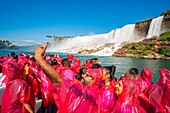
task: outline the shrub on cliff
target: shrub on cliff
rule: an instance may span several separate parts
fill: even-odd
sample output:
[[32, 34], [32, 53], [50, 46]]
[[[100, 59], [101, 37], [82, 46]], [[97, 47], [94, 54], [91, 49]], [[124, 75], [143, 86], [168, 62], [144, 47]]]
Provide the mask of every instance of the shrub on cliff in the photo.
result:
[[165, 32], [161, 34], [159, 39], [157, 40], [160, 41], [170, 41], [170, 30], [169, 32]]
[[136, 44], [132, 44], [134, 45], [130, 48], [133, 50], [151, 50], [152, 47], [153, 49], [153, 44], [141, 45], [134, 43]]
[[163, 15], [167, 16], [165, 15], [170, 15], [170, 9], [165, 12], [162, 12], [161, 17]]
[[170, 56], [170, 47], [166, 46], [163, 46], [158, 49], [157, 53], [162, 54], [169, 56]]

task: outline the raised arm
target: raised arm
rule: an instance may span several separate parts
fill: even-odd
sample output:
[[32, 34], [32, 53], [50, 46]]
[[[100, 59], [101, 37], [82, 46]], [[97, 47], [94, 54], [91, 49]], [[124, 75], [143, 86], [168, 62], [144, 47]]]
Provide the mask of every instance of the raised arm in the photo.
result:
[[46, 44], [43, 46], [37, 47], [35, 51], [35, 56], [34, 56], [36, 60], [39, 64], [43, 70], [46, 74], [47, 76], [51, 81], [53, 83], [58, 86], [60, 86], [61, 82], [62, 84], [62, 79], [59, 73], [58, 74], [54, 68], [52, 68], [52, 66], [48, 64], [48, 63], [43, 57], [43, 56], [48, 45]]

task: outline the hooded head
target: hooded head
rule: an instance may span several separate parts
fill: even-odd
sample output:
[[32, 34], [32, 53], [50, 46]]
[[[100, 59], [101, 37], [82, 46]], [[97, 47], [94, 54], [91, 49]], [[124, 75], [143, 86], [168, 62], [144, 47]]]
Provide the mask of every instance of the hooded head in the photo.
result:
[[76, 66], [80, 66], [80, 58], [74, 58], [74, 65]]
[[121, 78], [119, 82], [116, 86], [116, 91], [118, 91], [118, 88], [117, 90], [119, 83], [121, 86], [121, 84], [123, 85], [119, 88], [121, 89], [122, 88], [122, 92], [121, 90], [120, 94], [118, 94], [119, 98], [121, 101], [128, 100], [130, 101], [138, 97], [135, 95], [139, 94], [137, 92], [137, 86], [135, 80], [133, 80], [127, 77], [122, 77], [124, 78]]
[[14, 62], [7, 62], [9, 63], [5, 64], [5, 69], [4, 67], [3, 71], [6, 76], [6, 81], [4, 82], [9, 83], [11, 81], [16, 80], [14, 79], [19, 79], [22, 74], [24, 70], [24, 65]]
[[72, 61], [74, 56], [72, 54], [68, 54], [67, 57], [68, 60], [71, 61]]
[[89, 59], [88, 58], [86, 65], [87, 68], [91, 68], [92, 66], [91, 60]]
[[88, 75], [92, 77], [92, 85], [95, 86], [99, 86], [102, 80], [102, 72], [103, 74], [102, 68], [98, 69], [89, 69], [87, 72]]
[[145, 66], [141, 72], [141, 76], [143, 80], [145, 80], [150, 81], [152, 78], [152, 71], [148, 68], [146, 67]]
[[166, 80], [170, 80], [170, 70], [166, 69], [167, 68], [162, 68], [160, 71], [160, 78], [158, 82], [158, 84], [163, 85], [165, 85], [166, 81]]
[[63, 71], [62, 70], [61, 75], [63, 79], [67, 79], [74, 80], [75, 76], [74, 72], [72, 70], [68, 69]]

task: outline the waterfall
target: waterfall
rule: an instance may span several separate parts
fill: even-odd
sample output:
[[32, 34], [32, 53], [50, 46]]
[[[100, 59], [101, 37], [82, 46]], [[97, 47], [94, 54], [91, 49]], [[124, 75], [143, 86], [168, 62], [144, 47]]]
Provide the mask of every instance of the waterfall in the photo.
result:
[[128, 25], [127, 25], [121, 28], [122, 29], [117, 29], [115, 30], [114, 41], [117, 45], [118, 44], [125, 42], [131, 42], [135, 40], [134, 29], [135, 31], [135, 24], [130, 24]]
[[152, 19], [148, 32], [147, 36], [145, 37], [148, 38], [152, 38], [154, 36], [159, 36], [160, 35], [160, 31], [163, 18], [163, 16], [159, 16], [161, 17], [158, 17], [154, 19]]
[[105, 44], [110, 42], [112, 40], [112, 36], [111, 38], [110, 35], [113, 32], [106, 34], [102, 34], [90, 36], [79, 36], [71, 38], [53, 38], [51, 42], [50, 47], [47, 49], [50, 51], [64, 51], [68, 49], [74, 49], [89, 48], [96, 46], [101, 46]]
[[68, 38], [52, 38], [50, 45], [48, 48], [48, 51], [63, 52], [74, 52], [72, 51], [76, 52], [81, 49], [87, 49], [102, 46], [108, 43], [114, 43], [115, 45], [115, 50], [111, 51], [112, 53], [119, 48], [120, 48], [122, 43], [127, 42], [133, 42], [135, 39], [134, 30], [135, 32], [135, 24], [129, 24], [119, 29], [115, 29], [108, 33], [104, 34], [95, 35], [89, 36], [80, 36]]

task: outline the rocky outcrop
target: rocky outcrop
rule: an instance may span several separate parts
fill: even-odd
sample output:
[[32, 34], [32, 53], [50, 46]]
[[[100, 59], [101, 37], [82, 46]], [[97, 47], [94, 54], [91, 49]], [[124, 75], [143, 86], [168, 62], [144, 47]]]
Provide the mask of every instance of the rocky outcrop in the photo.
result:
[[161, 32], [165, 32], [169, 30], [170, 30], [170, 15], [166, 15], [166, 17], [165, 15], [162, 22], [161, 31]]
[[137, 36], [144, 36], [145, 37], [147, 35], [149, 28], [151, 22], [153, 18], [152, 18], [145, 20], [135, 23], [135, 31], [137, 34]]
[[113, 56], [121, 56], [126, 57], [139, 58], [156, 59], [170, 59], [170, 39], [169, 41], [167, 37], [167, 41], [160, 41], [160, 38], [158, 37], [152, 37], [154, 38], [145, 39], [139, 42], [133, 43], [135, 42], [131, 43], [130, 43], [124, 46], [114, 53]]
[[[149, 19], [138, 22], [135, 23], [135, 29], [137, 36], [141, 36], [146, 37], [147, 34], [150, 26], [150, 24], [153, 18], [149, 18]], [[165, 32], [170, 30], [170, 14], [168, 15], [164, 15], [164, 16], [161, 27], [161, 33]]]

